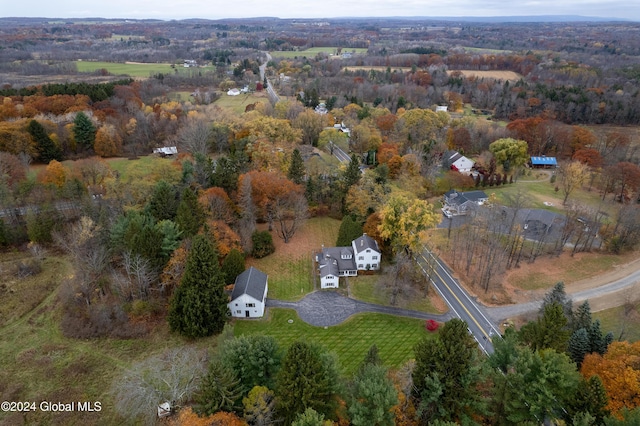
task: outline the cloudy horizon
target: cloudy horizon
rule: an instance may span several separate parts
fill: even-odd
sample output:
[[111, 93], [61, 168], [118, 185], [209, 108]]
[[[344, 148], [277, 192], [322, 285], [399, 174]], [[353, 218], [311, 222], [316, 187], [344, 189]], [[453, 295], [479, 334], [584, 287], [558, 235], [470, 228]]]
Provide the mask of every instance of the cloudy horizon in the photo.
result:
[[199, 0], [112, 0], [108, 1], [64, 0], [56, 2], [10, 2], [3, 0], [2, 17], [84, 18], [139, 19], [160, 19], [165, 20], [198, 18], [211, 19], [265, 17], [313, 19], [351, 17], [433, 17], [479, 17], [576, 15], [595, 18], [609, 18], [640, 21], [640, 2], [609, 0], [516, 0], [506, 3], [500, 0], [488, 0], [480, 4], [471, 0], [453, 0], [445, 2], [432, 0], [370, 0], [352, 1], [328, 0], [321, 2], [305, 0], [275, 0], [268, 2], [261, 0], [246, 0], [240, 3], [231, 2], [224, 4], [203, 3]]

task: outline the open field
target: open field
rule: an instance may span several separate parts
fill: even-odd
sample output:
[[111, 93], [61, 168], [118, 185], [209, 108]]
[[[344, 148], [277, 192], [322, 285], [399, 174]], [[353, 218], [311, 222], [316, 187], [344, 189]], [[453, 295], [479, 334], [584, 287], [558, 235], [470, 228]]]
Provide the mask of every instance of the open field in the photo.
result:
[[[113, 401], [110, 391], [111, 383], [134, 362], [173, 347], [183, 347], [191, 343], [169, 332], [164, 320], [148, 336], [135, 339], [74, 339], [65, 337], [60, 331], [61, 307], [57, 295], [63, 277], [70, 273], [70, 265], [63, 257], [46, 256], [41, 273], [10, 285], [6, 291], [0, 290], [2, 301], [2, 321], [0, 328], [0, 400], [48, 402], [102, 401], [102, 411], [98, 413], [48, 413], [40, 411], [29, 413], [0, 413], [0, 424], [49, 424], [53, 425], [90, 424], [117, 425], [122, 423], [116, 417]], [[0, 258], [5, 282], [10, 281], [10, 264], [20, 260], [26, 261], [31, 258], [26, 252], [14, 253], [1, 253]], [[216, 338], [213, 337], [197, 341], [198, 348], [215, 347]]]
[[614, 340], [626, 340], [632, 342], [640, 340], [640, 303], [636, 302], [634, 307], [629, 309], [625, 314], [626, 307], [622, 306], [593, 313], [593, 316], [601, 321], [602, 329], [607, 332], [610, 331], [614, 333]]
[[162, 73], [173, 73], [174, 71], [169, 63], [152, 63], [148, 64], [138, 63], [126, 63], [77, 61], [75, 62], [79, 72], [93, 72], [100, 69], [105, 69], [110, 73], [116, 75], [128, 75], [132, 77], [148, 77], [153, 74]]
[[[299, 319], [293, 310], [271, 308], [269, 312], [269, 317], [261, 320], [237, 320], [234, 325], [234, 335], [260, 334], [271, 335], [277, 340], [281, 347], [286, 347], [295, 341], [300, 339], [321, 344], [338, 355], [342, 372], [346, 374], [352, 374], [362, 361], [371, 345], [375, 344], [384, 363], [391, 367], [398, 367], [413, 357], [413, 346], [424, 336], [429, 334], [424, 327], [424, 321], [381, 314], [358, 314], [339, 325], [327, 328], [310, 326]], [[291, 319], [292, 323], [287, 322]]]
[[501, 80], [518, 81], [523, 77], [521, 75], [512, 71], [487, 71], [465, 70], [447, 70], [448, 75], [459, 72], [466, 78], [474, 77], [481, 78], [485, 78]]
[[245, 111], [246, 106], [257, 102], [270, 103], [266, 93], [267, 92], [257, 92], [251, 93], [241, 94], [237, 96], [230, 96], [225, 93], [223, 93], [219, 99], [215, 101], [215, 105], [232, 111], [238, 115], [242, 115]]
[[[324, 53], [330, 55], [336, 55], [338, 47], [315, 47], [300, 51], [273, 51], [269, 52], [273, 57], [282, 58], [310, 57], [314, 57], [320, 53]], [[364, 54], [369, 50], [366, 48], [342, 48], [342, 53], [350, 53], [354, 52], [357, 54]]]

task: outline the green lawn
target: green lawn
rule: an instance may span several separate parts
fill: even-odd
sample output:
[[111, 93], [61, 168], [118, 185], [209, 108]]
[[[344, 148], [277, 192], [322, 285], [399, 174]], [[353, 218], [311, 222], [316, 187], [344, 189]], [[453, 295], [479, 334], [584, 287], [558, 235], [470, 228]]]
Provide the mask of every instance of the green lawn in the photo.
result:
[[251, 93], [241, 94], [237, 96], [230, 96], [225, 93], [223, 93], [219, 99], [214, 102], [216, 106], [230, 110], [239, 115], [243, 114], [247, 105], [259, 102], [269, 103], [269, 101], [265, 94], [253, 94]]
[[162, 73], [171, 73], [175, 72], [168, 63], [131, 64], [110, 62], [76, 61], [76, 65], [79, 72], [93, 72], [100, 69], [105, 69], [110, 73], [116, 75], [128, 75], [132, 77], [148, 77], [153, 74]]
[[[318, 53], [322, 53], [335, 55], [337, 51], [338, 47], [315, 47], [300, 51], [273, 51], [269, 52], [273, 57], [286, 58], [290, 58], [292, 59], [297, 57], [301, 58], [306, 57], [315, 57]], [[342, 53], [351, 53], [355, 51], [356, 54], [363, 54], [367, 53], [368, 49], [366, 48], [342, 48]]]
[[276, 254], [260, 259], [253, 261], [252, 265], [264, 272], [269, 276], [269, 297], [281, 300], [299, 300], [305, 295], [314, 290], [311, 272], [311, 254], [302, 254], [298, 257], [293, 259], [288, 257], [277, 256], [277, 251]]
[[[376, 283], [381, 279], [381, 275], [362, 275], [355, 277], [349, 278], [350, 291], [353, 298], [363, 301], [380, 305], [391, 306], [389, 290], [380, 288]], [[437, 314], [442, 313], [433, 306], [429, 298], [421, 297], [416, 297], [407, 302], [403, 303], [399, 300], [397, 306], [408, 309]]]
[[[120, 157], [105, 159], [109, 165], [113, 170], [118, 172], [120, 179], [127, 180], [132, 175], [143, 177], [147, 177], [159, 171], [171, 166], [174, 160], [173, 158], [163, 158], [153, 155], [148, 155], [133, 159], [129, 159]], [[166, 178], [170, 180], [168, 175]]]
[[639, 315], [640, 304], [636, 304], [636, 309], [625, 318], [624, 307], [617, 307], [593, 313], [594, 318], [601, 320], [602, 330], [605, 332], [613, 332], [615, 340], [619, 338], [622, 331], [622, 339], [630, 342], [634, 342], [640, 340], [640, 313]]
[[[293, 342], [300, 339], [321, 344], [329, 350], [337, 353], [343, 374], [351, 374], [357, 369], [371, 345], [377, 345], [381, 357], [385, 364], [391, 367], [398, 367], [413, 357], [413, 346], [425, 335], [436, 336], [424, 330], [424, 321], [381, 314], [361, 314], [355, 315], [342, 324], [326, 328], [311, 326], [301, 321], [294, 310], [271, 308], [269, 318], [260, 320], [236, 320], [234, 327], [234, 335], [261, 334], [273, 336], [282, 347], [286, 348]], [[287, 322], [291, 319], [292, 323]]]

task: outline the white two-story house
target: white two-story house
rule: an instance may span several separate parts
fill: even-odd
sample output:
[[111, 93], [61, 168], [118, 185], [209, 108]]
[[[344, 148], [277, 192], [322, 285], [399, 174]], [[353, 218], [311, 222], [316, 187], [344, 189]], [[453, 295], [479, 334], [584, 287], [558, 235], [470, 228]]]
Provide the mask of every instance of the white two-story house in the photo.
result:
[[251, 267], [236, 277], [235, 284], [231, 296], [231, 300], [228, 304], [229, 311], [233, 317], [246, 318], [258, 318], [264, 315], [265, 306], [268, 289], [268, 279], [267, 275], [254, 267]]
[[351, 247], [336, 247], [322, 248], [321, 252], [317, 253], [315, 259], [318, 265], [318, 270], [322, 289], [331, 288], [338, 288], [339, 284], [339, 277], [357, 276], [357, 270], [380, 270], [381, 253], [377, 243], [373, 238], [363, 234], [364, 235], [352, 241]]

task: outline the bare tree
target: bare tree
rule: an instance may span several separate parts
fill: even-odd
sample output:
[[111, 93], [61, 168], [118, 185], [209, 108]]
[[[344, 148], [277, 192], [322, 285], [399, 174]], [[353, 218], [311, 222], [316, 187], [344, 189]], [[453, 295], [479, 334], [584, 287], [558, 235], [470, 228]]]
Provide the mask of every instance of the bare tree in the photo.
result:
[[170, 403], [172, 410], [190, 399], [197, 390], [201, 379], [206, 373], [207, 360], [203, 352], [199, 351], [192, 347], [181, 347], [168, 350], [161, 354], [146, 359], [135, 364], [121, 376], [116, 378], [112, 386], [116, 409], [119, 414], [130, 421], [143, 421], [147, 424], [155, 424], [158, 405], [166, 402]]
[[289, 192], [277, 197], [270, 203], [269, 210], [270, 216], [275, 224], [277, 235], [287, 244], [295, 233], [304, 223], [308, 215], [308, 205], [306, 199], [303, 194], [296, 192]]
[[252, 236], [256, 228], [256, 209], [253, 201], [252, 194], [251, 176], [247, 174], [242, 181], [239, 191], [239, 206], [241, 210], [240, 219], [238, 225], [238, 233], [240, 237], [242, 247], [246, 253], [251, 253], [252, 249]]
[[205, 157], [208, 153], [210, 144], [213, 134], [212, 126], [209, 121], [197, 118], [190, 118], [178, 132], [176, 136], [176, 143], [182, 151], [187, 151], [195, 157], [197, 153]]

